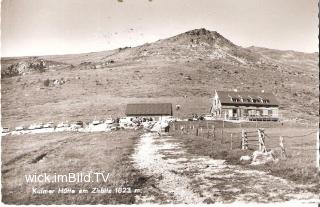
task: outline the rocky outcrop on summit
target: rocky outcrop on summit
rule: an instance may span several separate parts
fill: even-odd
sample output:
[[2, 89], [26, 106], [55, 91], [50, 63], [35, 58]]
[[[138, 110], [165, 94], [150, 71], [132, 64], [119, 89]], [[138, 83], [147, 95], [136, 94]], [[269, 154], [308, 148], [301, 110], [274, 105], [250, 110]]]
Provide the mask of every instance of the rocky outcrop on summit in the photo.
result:
[[52, 61], [48, 61], [41, 58], [33, 57], [28, 57], [26, 58], [18, 58], [13, 61], [9, 59], [5, 58], [2, 59], [1, 68], [1, 74], [2, 78], [15, 76], [24, 75], [35, 72], [44, 72], [57, 66], [64, 65], [66, 65], [65, 64]]
[[170, 38], [160, 40], [154, 43], [148, 44], [143, 45], [132, 49], [136, 49], [138, 53], [137, 56], [144, 57], [151, 56], [149, 57], [155, 56], [158, 58], [163, 58], [169, 61], [182, 60], [205, 59], [213, 60], [216, 59], [223, 59], [233, 64], [254, 64], [264, 59], [261, 55], [252, 52], [248, 49], [238, 46], [222, 36], [222, 35], [215, 31], [210, 31], [202, 28], [189, 31], [175, 36]]

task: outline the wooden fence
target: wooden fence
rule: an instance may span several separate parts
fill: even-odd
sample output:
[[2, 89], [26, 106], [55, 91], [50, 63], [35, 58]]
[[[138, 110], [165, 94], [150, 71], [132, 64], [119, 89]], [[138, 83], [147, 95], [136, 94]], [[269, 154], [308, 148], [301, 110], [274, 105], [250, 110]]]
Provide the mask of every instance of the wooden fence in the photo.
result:
[[[192, 122], [188, 122], [172, 123], [170, 127], [170, 131], [175, 131], [181, 134], [192, 134], [201, 137], [210, 139], [215, 140], [219, 139], [221, 144], [230, 143], [230, 149], [234, 149], [239, 148], [243, 150], [250, 149], [258, 150], [264, 152], [267, 150], [265, 139], [265, 129], [259, 128], [253, 131], [248, 131], [244, 128], [240, 128], [238, 124], [236, 128], [226, 125], [231, 123], [226, 122], [222, 122], [217, 124], [213, 124], [213, 122], [198, 122], [194, 121]], [[285, 148], [283, 140], [283, 137], [279, 137], [279, 143], [276, 147], [281, 149], [281, 155], [286, 156]], [[233, 129], [233, 132], [230, 132], [231, 129]]]
[[[225, 122], [197, 121], [191, 121], [187, 122], [176, 122], [171, 124], [170, 131], [175, 131], [175, 133], [195, 135], [200, 138], [211, 139], [214, 144], [230, 145], [230, 149], [257, 150], [263, 151], [270, 150], [274, 150], [277, 156], [287, 159], [289, 158], [295, 160], [302, 165], [304, 162], [312, 160], [314, 161], [320, 172], [320, 159], [319, 132], [308, 129], [308, 131], [301, 135], [294, 135], [289, 136], [286, 134], [288, 129], [285, 127], [283, 133], [275, 132], [269, 128], [255, 128], [251, 126], [247, 127], [243, 127], [243, 125]], [[309, 141], [312, 136], [318, 138], [311, 143], [304, 140], [307, 136]]]
[[249, 146], [254, 146], [254, 147], [258, 146], [258, 150], [264, 152], [266, 151], [265, 140], [264, 130], [263, 129], [259, 129], [255, 131], [247, 131], [244, 129], [242, 129], [241, 134], [241, 148], [242, 150], [249, 149]]
[[197, 120], [199, 121], [180, 121], [172, 123], [172, 125], [176, 126], [176, 130], [180, 126], [184, 126], [186, 129], [189, 125], [190, 126], [194, 128], [200, 127], [204, 129], [205, 127], [206, 129], [208, 124], [209, 128], [213, 125], [217, 128], [265, 128], [263, 129], [279, 127], [288, 128], [294, 127], [295, 128], [314, 128], [318, 126], [316, 122], [313, 122], [313, 124], [306, 122], [308, 123], [302, 123], [294, 121], [282, 122], [259, 121], [245, 122], [236, 122], [220, 120], [215, 120], [209, 121], [201, 120], [203, 121]]

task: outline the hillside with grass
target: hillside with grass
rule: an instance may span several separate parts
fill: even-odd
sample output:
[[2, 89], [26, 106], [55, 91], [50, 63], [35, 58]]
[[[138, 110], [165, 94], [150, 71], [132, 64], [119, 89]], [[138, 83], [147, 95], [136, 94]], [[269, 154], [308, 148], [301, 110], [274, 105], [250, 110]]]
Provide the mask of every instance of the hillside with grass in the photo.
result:
[[[202, 114], [210, 111], [210, 100], [215, 90], [264, 91], [274, 93], [280, 103], [280, 112], [284, 117], [305, 120], [318, 121], [319, 105], [318, 53], [304, 53], [292, 51], [284, 51], [255, 47], [244, 48], [233, 43], [217, 32], [204, 29], [196, 29], [165, 39], [132, 48], [128, 47], [107, 51], [78, 54], [51, 56], [8, 58], [2, 58], [1, 62], [2, 70], [2, 120], [3, 126], [12, 126], [23, 125], [37, 122], [75, 120], [92, 120], [95, 116], [100, 119], [110, 116], [123, 116], [126, 103], [136, 102], [169, 102], [181, 105], [181, 109], [173, 112], [176, 116], [187, 117], [194, 113]], [[42, 61], [44, 68], [38, 69]]]

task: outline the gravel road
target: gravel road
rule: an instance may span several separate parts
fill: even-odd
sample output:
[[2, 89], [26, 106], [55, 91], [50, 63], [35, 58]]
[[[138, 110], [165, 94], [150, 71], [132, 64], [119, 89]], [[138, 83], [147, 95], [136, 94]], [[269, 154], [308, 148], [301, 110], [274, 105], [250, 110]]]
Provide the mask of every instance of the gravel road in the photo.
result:
[[240, 166], [230, 165], [226, 164], [224, 160], [216, 160], [208, 157], [189, 154], [181, 143], [169, 136], [155, 133], [146, 133], [142, 135], [133, 155], [134, 165], [139, 169], [147, 176], [151, 176], [156, 178], [156, 187], [162, 194], [161, 200], [151, 193], [146, 188], [144, 195], [136, 197], [138, 203], [205, 203], [259, 202], [257, 203], [282, 202], [307, 203], [320, 202], [320, 196], [308, 191], [309, 186], [300, 185], [284, 179], [270, 175], [266, 172], [251, 170], [247, 170]]

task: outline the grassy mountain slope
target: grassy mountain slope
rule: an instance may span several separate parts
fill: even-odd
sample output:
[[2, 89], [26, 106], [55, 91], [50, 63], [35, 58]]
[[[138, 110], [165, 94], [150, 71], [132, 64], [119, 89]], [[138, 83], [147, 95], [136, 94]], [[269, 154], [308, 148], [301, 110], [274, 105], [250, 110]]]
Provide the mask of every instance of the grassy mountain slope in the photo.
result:
[[[240, 90], [274, 92], [281, 104], [281, 112], [284, 116], [318, 121], [318, 53], [309, 54], [291, 51], [283, 51], [253, 47], [245, 48], [235, 45], [218, 33], [202, 29], [197, 29], [169, 38], [131, 48], [120, 48], [115, 50], [80, 54], [53, 56], [32, 57], [33, 61], [45, 60], [46, 68], [44, 72], [30, 70], [23, 75], [2, 76], [2, 117], [3, 125], [14, 126], [36, 122], [74, 120], [82, 120], [112, 116], [123, 116], [126, 103], [146, 101], [151, 102], [171, 102], [182, 106], [181, 110], [173, 112], [177, 115], [185, 117], [194, 113], [208, 113], [210, 106], [210, 100], [215, 90], [232, 90], [236, 88]], [[31, 61], [29, 56], [20, 58], [2, 58], [2, 73], [14, 64]], [[62, 79], [63, 84], [54, 85], [53, 81]], [[49, 79], [49, 85], [45, 86], [44, 81]]]

